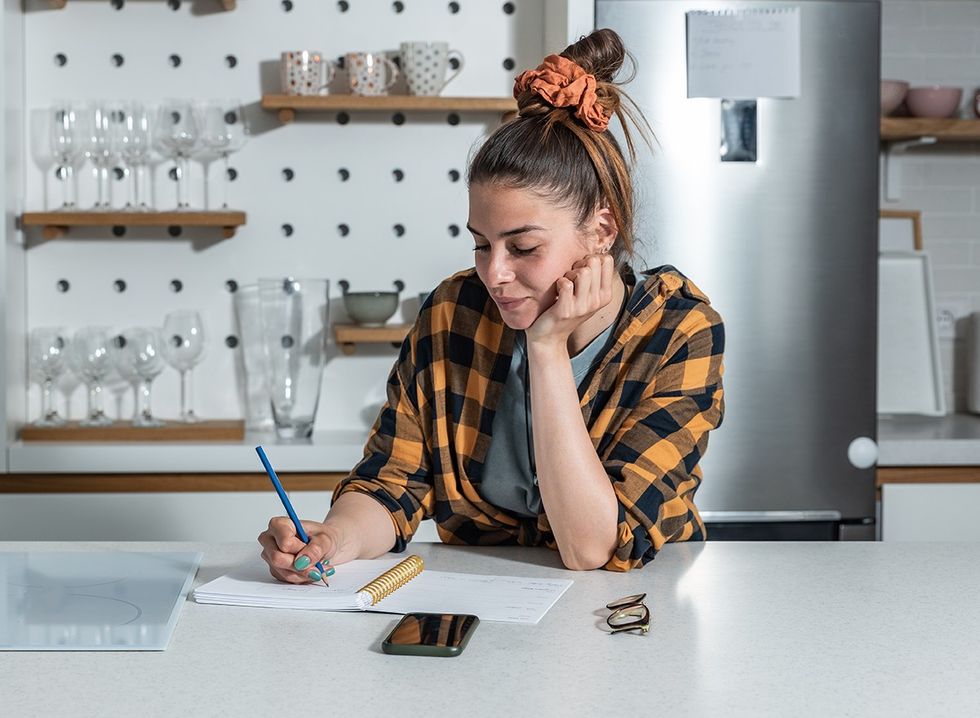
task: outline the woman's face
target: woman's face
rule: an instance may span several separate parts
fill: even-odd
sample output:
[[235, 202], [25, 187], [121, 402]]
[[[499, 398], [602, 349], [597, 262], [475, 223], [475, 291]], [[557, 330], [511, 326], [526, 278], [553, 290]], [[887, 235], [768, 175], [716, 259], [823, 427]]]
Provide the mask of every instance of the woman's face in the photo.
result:
[[556, 281], [572, 268], [576, 261], [607, 246], [615, 237], [614, 230], [611, 238], [604, 232], [609, 220], [609, 210], [600, 208], [583, 228], [577, 228], [575, 212], [561, 207], [528, 190], [478, 183], [469, 188], [469, 217], [467, 226], [473, 236], [476, 271], [496, 303], [504, 322], [513, 329], [526, 330], [556, 299]]

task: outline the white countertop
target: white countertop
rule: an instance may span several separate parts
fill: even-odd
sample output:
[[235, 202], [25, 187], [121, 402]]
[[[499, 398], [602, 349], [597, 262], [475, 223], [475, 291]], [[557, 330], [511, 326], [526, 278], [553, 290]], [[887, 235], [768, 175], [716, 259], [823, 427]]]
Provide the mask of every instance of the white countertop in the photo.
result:
[[[0, 704], [4, 718], [62, 714], [74, 716], [228, 716], [325, 714], [340, 716], [482, 716], [525, 715], [846, 716], [974, 715], [980, 702], [980, 599], [980, 544], [838, 542], [818, 543], [711, 543], [669, 544], [647, 568], [622, 575], [601, 571], [575, 573], [559, 569], [558, 555], [545, 549], [453, 547], [427, 544], [410, 546], [435, 570], [572, 578], [576, 582], [537, 626], [482, 622], [464, 653], [456, 658], [386, 656], [378, 645], [398, 619], [392, 615], [324, 613], [185, 604], [168, 650], [157, 653], [0, 653]], [[126, 543], [0, 543], [0, 550], [52, 550], [66, 553], [79, 550], [202, 550], [205, 554], [195, 587], [257, 553], [257, 544]], [[604, 602], [644, 590], [654, 619], [649, 635], [604, 634]]]
[[950, 414], [940, 417], [905, 415], [879, 415], [878, 422], [879, 467], [902, 466], [980, 466], [980, 415], [968, 414]]

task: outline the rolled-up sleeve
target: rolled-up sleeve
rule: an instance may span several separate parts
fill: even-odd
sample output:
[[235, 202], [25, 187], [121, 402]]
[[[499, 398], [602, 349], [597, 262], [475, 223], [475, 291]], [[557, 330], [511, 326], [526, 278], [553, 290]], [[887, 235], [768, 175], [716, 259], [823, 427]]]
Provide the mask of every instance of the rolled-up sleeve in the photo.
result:
[[433, 510], [433, 489], [428, 450], [421, 424], [412, 367], [413, 363], [409, 360], [411, 337], [404, 342], [399, 359], [387, 379], [387, 398], [371, 431], [361, 460], [333, 492], [332, 504], [344, 493], [357, 492], [368, 494], [377, 500], [388, 510], [394, 523], [396, 538], [392, 551], [403, 551], [423, 519], [431, 517]]
[[692, 498], [701, 482], [699, 463], [707, 448], [708, 432], [721, 424], [724, 408], [722, 381], [724, 340], [724, 329], [720, 318], [710, 307], [690, 313], [678, 327], [656, 375], [618, 430], [603, 460], [619, 503], [617, 548], [604, 568], [616, 571], [627, 571], [649, 562], [666, 542], [704, 538], [704, 526]]

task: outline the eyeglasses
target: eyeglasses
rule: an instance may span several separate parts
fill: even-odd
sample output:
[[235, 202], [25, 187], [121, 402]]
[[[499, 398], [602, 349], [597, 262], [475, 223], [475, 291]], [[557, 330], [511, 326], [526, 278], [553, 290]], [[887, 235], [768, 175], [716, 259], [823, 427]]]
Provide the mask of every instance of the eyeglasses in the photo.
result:
[[641, 630], [644, 634], [648, 633], [650, 625], [650, 610], [643, 602], [647, 594], [643, 593], [625, 597], [606, 604], [606, 608], [613, 611], [605, 620], [610, 629], [610, 634], [634, 630]]

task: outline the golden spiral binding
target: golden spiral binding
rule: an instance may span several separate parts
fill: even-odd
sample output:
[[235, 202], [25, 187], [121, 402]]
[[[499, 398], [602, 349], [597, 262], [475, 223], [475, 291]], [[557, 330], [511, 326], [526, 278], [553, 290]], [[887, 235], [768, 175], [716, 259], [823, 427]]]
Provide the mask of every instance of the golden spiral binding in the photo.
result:
[[360, 589], [359, 592], [367, 592], [371, 597], [371, 605], [374, 605], [421, 573], [424, 565], [421, 557], [413, 554]]

